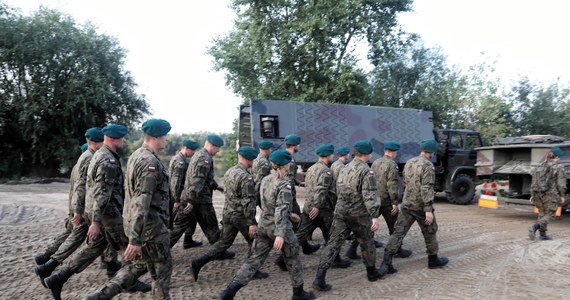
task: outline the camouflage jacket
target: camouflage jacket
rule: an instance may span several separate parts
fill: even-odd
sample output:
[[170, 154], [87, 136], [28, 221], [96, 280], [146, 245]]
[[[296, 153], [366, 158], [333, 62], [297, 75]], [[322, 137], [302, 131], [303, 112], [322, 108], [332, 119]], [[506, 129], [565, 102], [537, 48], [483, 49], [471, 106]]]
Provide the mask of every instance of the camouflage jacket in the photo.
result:
[[262, 154], [259, 154], [256, 159], [254, 159], [251, 171], [254, 179], [255, 185], [256, 200], [260, 206], [260, 193], [259, 195], [261, 182], [263, 178], [271, 173], [271, 165], [267, 157]]
[[291, 243], [293, 241], [287, 240], [287, 239], [295, 236], [290, 218], [292, 206], [291, 181], [287, 178], [278, 178], [272, 175], [273, 176], [266, 176], [262, 181], [261, 188], [261, 203], [262, 211], [259, 224], [260, 228], [267, 232], [273, 232], [275, 236], [279, 236], [285, 238], [285, 242]]
[[553, 170], [553, 176], [554, 182], [553, 187], [554, 193], [557, 193], [560, 197], [564, 197], [566, 193], [566, 175], [564, 167], [560, 164], [556, 163], [554, 163], [552, 168]]
[[333, 172], [333, 179], [336, 186], [337, 178], [338, 180], [338, 175], [342, 169], [346, 166], [346, 164], [343, 160], [339, 159], [337, 159], [330, 167]]
[[373, 162], [372, 167], [376, 174], [378, 181], [378, 189], [381, 201], [381, 205], [384, 206], [398, 205], [398, 195], [399, 181], [398, 166], [396, 162], [388, 156], [385, 155]]
[[92, 221], [101, 222], [105, 215], [114, 218], [121, 216], [124, 203], [124, 176], [121, 167], [120, 158], [118, 154], [110, 149], [107, 145], [104, 144], [93, 156], [89, 165], [87, 173], [86, 194], [86, 212], [89, 213]]
[[335, 210], [335, 214], [341, 217], [348, 216], [357, 217], [368, 216], [372, 218], [377, 218], [380, 213], [380, 201], [378, 197], [376, 178], [374, 172], [366, 163], [359, 159], [355, 158], [343, 168], [338, 176], [337, 187], [336, 187], [338, 199]]
[[184, 186], [188, 164], [184, 155], [179, 151], [171, 160], [169, 166], [169, 179], [170, 193], [172, 200], [172, 202], [176, 203], [180, 202], [181, 193], [182, 193]]
[[246, 223], [248, 225], [257, 225], [256, 217], [255, 184], [252, 176], [248, 171], [246, 167], [238, 163], [237, 165], [229, 169], [224, 175], [225, 201], [223, 212], [223, 218], [235, 220]]
[[124, 229], [130, 244], [137, 245], [141, 245], [146, 241], [151, 241], [161, 235], [168, 234], [169, 216], [170, 218], [169, 206], [170, 202], [168, 176], [166, 169], [157, 156], [145, 143], [131, 155], [127, 164], [126, 193], [124, 219]]
[[296, 176], [298, 169], [298, 167], [294, 158], [293, 157], [290, 163], [289, 171], [287, 172], [286, 177], [290, 180], [292, 185], [296, 186], [300, 184], [301, 183], [297, 180]]
[[405, 187], [402, 207], [411, 210], [429, 212], [433, 212], [435, 174], [433, 163], [423, 156], [421, 155], [411, 159], [406, 162], [403, 172], [403, 178]]
[[334, 185], [334, 178], [332, 170], [327, 165], [321, 161], [318, 161], [307, 170], [305, 180], [307, 194], [305, 203], [303, 207], [303, 212], [308, 214], [314, 206], [319, 209], [328, 209], [332, 211], [334, 208], [334, 202], [336, 199]]
[[206, 149], [202, 148], [193, 155], [190, 161], [187, 172], [183, 191], [181, 197], [182, 206], [184, 207], [186, 203], [190, 202], [192, 204], [211, 204], [212, 202], [213, 191], [218, 188], [218, 184], [214, 178], [214, 172], [213, 159]]
[[83, 214], [85, 211], [86, 183], [87, 179], [87, 173], [90, 162], [95, 152], [88, 148], [79, 158], [72, 170], [70, 178], [69, 206], [69, 212], [72, 216], [74, 213]]

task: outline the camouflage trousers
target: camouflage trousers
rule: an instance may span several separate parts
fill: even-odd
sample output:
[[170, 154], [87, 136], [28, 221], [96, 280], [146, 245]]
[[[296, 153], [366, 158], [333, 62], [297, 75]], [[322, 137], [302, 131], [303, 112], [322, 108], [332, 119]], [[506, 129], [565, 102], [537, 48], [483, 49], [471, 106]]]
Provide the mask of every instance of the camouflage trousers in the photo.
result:
[[[268, 232], [262, 228], [258, 228], [257, 236], [254, 240], [252, 247], [252, 254], [241, 267], [232, 280], [243, 285], [247, 285], [255, 273], [260, 269], [273, 247], [275, 239], [273, 232]], [[284, 238], [285, 242], [282, 249], [283, 257], [289, 273], [293, 287], [298, 287], [303, 285], [303, 269], [299, 254], [299, 244], [294, 233], [290, 231]]]
[[361, 245], [361, 249], [363, 262], [366, 267], [371, 267], [375, 266], [376, 254], [376, 249], [374, 245], [374, 234], [370, 228], [372, 224], [370, 217], [366, 216], [357, 217], [349, 216], [342, 216], [335, 214], [333, 219], [330, 237], [330, 239], [327, 243], [320, 258], [319, 269], [329, 269], [334, 260], [339, 253], [344, 242], [351, 231], [354, 232], [355, 237]]
[[207, 255], [210, 257], [215, 257], [223, 253], [230, 248], [234, 241], [238, 233], [241, 233], [250, 246], [248, 252], [248, 257], [251, 256], [252, 250], [251, 246], [254, 240], [249, 236], [249, 227], [244, 220], [245, 219], [223, 218], [222, 223], [221, 238], [216, 242], [212, 245], [211, 245], [207, 251]]
[[554, 217], [557, 206], [557, 198], [555, 194], [549, 193], [535, 193], [533, 197], [534, 203], [538, 211], [538, 216], [539, 232], [546, 232], [549, 221]]
[[425, 225], [425, 211], [420, 211], [410, 210], [402, 208], [399, 213], [397, 219], [394, 232], [390, 237], [388, 244], [386, 245], [385, 252], [395, 254], [401, 246], [404, 238], [413, 224], [416, 222], [420, 228], [424, 238], [425, 244], [427, 249], [426, 253], [429, 255], [437, 255], [439, 248], [436, 236], [438, 228], [435, 213], [431, 225]]
[[[101, 236], [95, 240], [87, 238], [86, 242], [65, 264], [75, 273], [79, 273], [89, 266], [95, 259], [105, 253], [107, 247], [110, 246], [116, 250], [124, 250], [129, 242], [124, 232], [122, 216], [117, 212], [103, 216], [101, 224]], [[91, 219], [85, 214], [86, 223], [91, 225]]]
[[[389, 234], [392, 235], [394, 231], [395, 224], [397, 219], [397, 215], [398, 214], [394, 215], [391, 214], [392, 208], [391, 204], [390, 206], [381, 206], [380, 211], [380, 212], [384, 219], [389, 231]], [[357, 239], [354, 239], [352, 243], [353, 247], [357, 247], [359, 244]]]
[[318, 216], [314, 220], [310, 218], [308, 214], [304, 213], [301, 214], [301, 220], [299, 228], [296, 233], [297, 238], [300, 244], [304, 243], [312, 234], [316, 228], [320, 228], [322, 235], [326, 243], [330, 238], [330, 233], [333, 220], [333, 211], [329, 209], [320, 209]]
[[170, 233], [170, 244], [172, 248], [184, 234], [188, 234], [193, 235], [197, 226], [197, 221], [195, 216], [192, 212], [186, 215], [183, 211], [183, 207], [181, 206], [178, 211], [174, 219], [173, 228]]
[[153, 298], [160, 299], [170, 299], [169, 291], [172, 272], [172, 259], [170, 249], [170, 241], [168, 234], [164, 234], [151, 241], [145, 241], [142, 247], [141, 256], [137, 257], [133, 262], [123, 266], [113, 278], [105, 284], [101, 290], [104, 295], [110, 298], [118, 294], [123, 290], [131, 286], [141, 276], [149, 272], [152, 279], [152, 292]]

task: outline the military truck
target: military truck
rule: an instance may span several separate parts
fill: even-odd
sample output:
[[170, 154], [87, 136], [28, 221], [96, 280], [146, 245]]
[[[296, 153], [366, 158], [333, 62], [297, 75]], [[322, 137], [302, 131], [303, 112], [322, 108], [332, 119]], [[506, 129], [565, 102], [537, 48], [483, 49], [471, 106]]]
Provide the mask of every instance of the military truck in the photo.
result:
[[496, 208], [500, 204], [510, 204], [531, 205], [529, 200], [531, 192], [530, 187], [532, 180], [532, 169], [541, 164], [552, 147], [560, 147], [565, 153], [559, 163], [565, 167], [567, 182], [570, 177], [570, 143], [561, 137], [550, 135], [531, 135], [527, 136], [494, 139], [491, 146], [480, 147], [475, 149], [477, 153], [476, 174], [479, 179], [486, 181], [481, 190], [480, 206]]
[[467, 204], [472, 201], [475, 191], [475, 169], [476, 153], [473, 148], [482, 146], [480, 134], [473, 130], [433, 129], [432, 112], [423, 110], [386, 107], [275, 100], [251, 100], [249, 105], [241, 105], [239, 109], [238, 135], [239, 145], [247, 145], [256, 147], [260, 140], [271, 140], [276, 148], [282, 147], [284, 136], [295, 133], [303, 137], [299, 152], [295, 156], [296, 162], [305, 170], [317, 161], [315, 150], [320, 143], [330, 143], [337, 147], [343, 145], [352, 146], [356, 140], [365, 139], [370, 140], [374, 146], [373, 161], [383, 155], [383, 141], [397, 140], [402, 144], [396, 160], [401, 170], [406, 161], [420, 153], [419, 142], [424, 139], [436, 139], [440, 145], [440, 151], [433, 159], [436, 175], [435, 191], [445, 192], [449, 201], [458, 204]]

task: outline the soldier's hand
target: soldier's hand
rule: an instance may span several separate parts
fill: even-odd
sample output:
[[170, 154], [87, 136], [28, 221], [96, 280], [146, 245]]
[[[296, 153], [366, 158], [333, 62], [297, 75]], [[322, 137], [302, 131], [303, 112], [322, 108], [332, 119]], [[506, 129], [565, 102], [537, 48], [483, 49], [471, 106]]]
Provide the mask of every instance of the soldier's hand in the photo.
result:
[[274, 250], [279, 251], [282, 249], [284, 242], [284, 238], [279, 236], [278, 235], [275, 239], [274, 244], [273, 246]]
[[310, 219], [313, 220], [317, 217], [319, 213], [319, 209], [315, 207], [313, 207], [310, 212], [309, 215]]
[[395, 216], [396, 215], [398, 214], [399, 210], [399, 209], [398, 205], [392, 205], [391, 215]]
[[175, 214], [177, 213], [180, 207], [180, 202], [175, 202], [173, 205], [172, 213], [173, 212]]
[[565, 202], [565, 198], [564, 197], [560, 197], [560, 203], [562, 207], [562, 204], [566, 203]]
[[378, 230], [379, 228], [379, 222], [378, 218], [373, 218], [372, 221], [371, 230], [374, 232]]
[[187, 215], [192, 211], [193, 205], [190, 203], [188, 203], [186, 207], [185, 207], [183, 212], [185, 212], [183, 213]]
[[81, 225], [80, 224], [83, 218], [83, 214], [78, 213], [74, 213], [74, 215], [72, 219], [71, 218], [71, 223], [75, 226]]
[[427, 225], [431, 225], [433, 221], [433, 212], [425, 212], [425, 216], [426, 216], [425, 220], [425, 224]]
[[89, 227], [87, 235], [90, 240], [97, 240], [99, 237], [101, 232], [100, 229], [100, 223], [98, 222], [93, 221], [91, 225]]
[[255, 225], [250, 225], [249, 228], [249, 234], [250, 238], [254, 238], [257, 231], [257, 226]]
[[130, 261], [134, 259], [141, 254], [141, 246], [131, 245], [133, 244], [128, 244], [128, 245], [124, 253], [123, 257], [126, 261]]
[[529, 200], [530, 204], [534, 204], [534, 200], [532, 196], [531, 196]]
[[219, 186], [215, 189], [218, 191], [222, 192], [223, 193], [224, 192], [224, 188], [220, 186]]
[[298, 214], [294, 213], [291, 213], [290, 218], [292, 222], [297, 223], [301, 221], [301, 219]]

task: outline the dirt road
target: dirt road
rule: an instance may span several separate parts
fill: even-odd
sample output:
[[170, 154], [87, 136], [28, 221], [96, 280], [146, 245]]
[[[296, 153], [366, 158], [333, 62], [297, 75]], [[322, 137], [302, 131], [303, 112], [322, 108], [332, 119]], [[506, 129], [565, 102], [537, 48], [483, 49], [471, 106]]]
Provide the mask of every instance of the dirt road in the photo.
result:
[[[531, 207], [509, 206], [493, 210], [480, 208], [475, 205], [459, 206], [441, 200], [436, 203], [436, 215], [439, 226], [438, 238], [440, 245], [440, 254], [450, 257], [450, 264], [442, 269], [428, 270], [423, 238], [417, 226], [413, 227], [404, 241], [405, 247], [414, 251], [413, 256], [405, 259], [395, 258], [394, 265], [400, 272], [373, 283], [367, 281], [364, 267], [361, 261], [354, 261], [351, 268], [329, 270], [327, 280], [334, 288], [329, 292], [316, 292], [319, 299], [570, 299], [570, 246], [569, 215], [564, 215], [551, 223], [550, 232], [554, 241], [530, 241], [527, 236], [528, 227], [535, 218]], [[0, 299], [50, 299], [49, 291], [42, 286], [33, 271], [33, 256], [43, 250], [43, 246], [62, 230], [67, 208], [67, 184], [63, 183], [21, 185], [0, 185]], [[210, 262], [201, 272], [199, 282], [192, 281], [190, 259], [204, 251], [205, 247], [183, 250], [180, 242], [173, 249], [174, 267], [171, 284], [172, 299], [216, 299], [218, 294], [227, 284], [245, 259], [247, 245], [240, 235], [232, 248], [237, 254], [236, 259]], [[292, 293], [288, 276], [273, 265], [274, 252], [262, 268], [271, 275], [268, 279], [252, 282], [238, 293], [236, 299], [290, 299]], [[64, 299], [81, 299], [101, 286], [106, 280], [105, 272], [95, 262], [83, 272], [72, 277], [65, 286], [62, 294]], [[313, 255], [303, 256], [305, 287], [310, 290], [318, 263], [320, 251]], [[147, 294], [120, 294], [116, 299], [151, 299]], [[220, 217], [223, 203], [223, 196], [216, 192], [215, 205]], [[382, 222], [382, 227], [376, 235], [383, 242], [387, 242], [387, 228]], [[315, 242], [324, 242], [318, 229], [314, 236]], [[383, 247], [376, 252], [379, 267], [383, 254]], [[199, 228], [196, 237], [206, 241]], [[150, 277], [146, 274], [142, 280], [150, 283]]]

